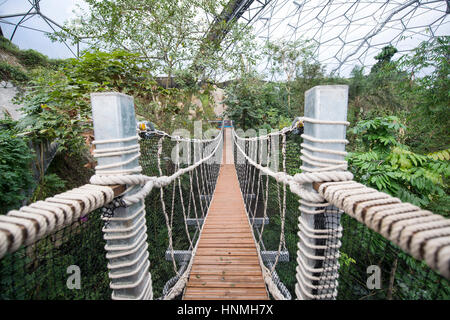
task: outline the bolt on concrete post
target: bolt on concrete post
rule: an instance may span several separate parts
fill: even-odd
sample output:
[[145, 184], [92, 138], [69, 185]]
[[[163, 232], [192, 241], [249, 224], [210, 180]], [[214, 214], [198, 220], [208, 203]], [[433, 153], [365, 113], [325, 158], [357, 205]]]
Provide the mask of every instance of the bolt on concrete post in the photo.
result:
[[[341, 233], [340, 218], [341, 212], [333, 206], [326, 207], [324, 213], [312, 214], [305, 210], [315, 210], [315, 208], [301, 204], [300, 208], [301, 214], [299, 218], [299, 237], [297, 256], [297, 276], [296, 293], [298, 299], [335, 299], [337, 294], [337, 285], [339, 266], [338, 262]], [[305, 92], [305, 117], [321, 120], [336, 121], [346, 121], [347, 117], [348, 91], [348, 86], [342, 85], [328, 85], [326, 86], [317, 86]], [[317, 139], [345, 139], [346, 133], [346, 126], [342, 124], [320, 124], [305, 122], [304, 127], [304, 134]], [[345, 157], [345, 144], [339, 143], [332, 143], [314, 142], [304, 139], [303, 143], [314, 148], [337, 150], [341, 154], [334, 154], [307, 150], [312, 156], [342, 161]], [[308, 191], [315, 192], [311, 183], [304, 185]], [[314, 169], [318, 167], [305, 162], [303, 166]], [[332, 231], [320, 231], [328, 229]]]
[[[115, 210], [113, 217], [109, 218], [103, 229], [106, 245], [110, 283], [112, 291], [112, 299], [124, 300], [135, 299], [152, 299], [152, 283], [149, 268], [148, 251], [144, 200], [126, 207], [120, 207]], [[123, 94], [111, 92], [112, 93], [91, 93], [91, 100], [93, 116], [94, 133], [96, 141], [115, 140], [136, 136], [136, 123], [133, 98]], [[132, 153], [98, 158], [98, 166], [111, 165], [118, 163], [125, 163], [130, 159], [136, 156], [138, 151]], [[139, 141], [127, 139], [130, 141], [107, 143], [101, 143], [96, 145], [97, 150], [129, 147], [135, 145]], [[128, 163], [108, 169], [108, 171], [120, 171], [125, 172], [139, 166], [139, 158]], [[135, 186], [124, 195], [130, 195], [136, 193], [141, 187]], [[101, 171], [96, 173], [105, 175]]]

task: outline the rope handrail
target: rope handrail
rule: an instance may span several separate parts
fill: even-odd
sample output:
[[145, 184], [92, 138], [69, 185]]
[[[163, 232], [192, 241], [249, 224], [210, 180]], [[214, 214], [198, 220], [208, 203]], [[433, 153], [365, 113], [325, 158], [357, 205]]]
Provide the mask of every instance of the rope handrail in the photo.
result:
[[[191, 185], [192, 184], [191, 173], [199, 168], [201, 172], [202, 189], [204, 187], [205, 173], [202, 169], [202, 165], [208, 163], [214, 155], [218, 153], [223, 143], [223, 127], [219, 134], [213, 139], [183, 139], [169, 135], [163, 132], [159, 132], [160, 137], [158, 142], [157, 161], [159, 176], [149, 176], [141, 174], [142, 168], [135, 160], [140, 159], [140, 151], [138, 140], [131, 146], [105, 149], [101, 149], [94, 154], [96, 158], [104, 158], [128, 154], [129, 160], [98, 166], [96, 168], [96, 174], [89, 179], [92, 184], [104, 185], [117, 184], [126, 184], [128, 188], [121, 200], [128, 206], [143, 202], [147, 195], [156, 187], [160, 189], [160, 199], [165, 219], [169, 240], [169, 249], [176, 277], [171, 279], [171, 284], [175, 282], [170, 289], [166, 288], [163, 299], [172, 299], [180, 294], [186, 283], [196, 251], [197, 244], [192, 248], [193, 244], [190, 240], [192, 251], [189, 263], [183, 269], [177, 270], [175, 259], [172, 239], [173, 205], [177, 180], [181, 190], [180, 176], [189, 173]], [[172, 159], [175, 165], [176, 171], [169, 176], [164, 176], [161, 166], [162, 142], [166, 137], [176, 142], [177, 159]], [[184, 168], [180, 168], [178, 155], [180, 142], [201, 143], [201, 149], [194, 148], [195, 156], [202, 157], [193, 164]], [[164, 192], [163, 187], [173, 183], [172, 194], [172, 209], [169, 218], [164, 201]], [[109, 265], [109, 269], [116, 274], [116, 279], [127, 279], [128, 274], [123, 271], [121, 263], [115, 262]], [[150, 289], [144, 299], [153, 299], [153, 291], [151, 287], [150, 273], [146, 278], [142, 277], [130, 287], [136, 288], [143, 280]], [[104, 230], [106, 238], [112, 233], [121, 232], [125, 234], [130, 229], [129, 224], [125, 223], [113, 230], [109, 228]], [[141, 227], [146, 231], [145, 223], [140, 223], [139, 227], [133, 225], [132, 229], [139, 233]], [[135, 272], [148, 273], [148, 267], [137, 267]], [[132, 247], [121, 253], [128, 256], [136, 248]], [[185, 230], [188, 228], [183, 203], [183, 211]], [[109, 140], [97, 141], [98, 144], [107, 144]], [[144, 213], [139, 213], [141, 220], [145, 222]], [[203, 203], [200, 201], [201, 211], [204, 216]], [[115, 143], [120, 143], [122, 139], [115, 139]], [[113, 299], [119, 298], [113, 291]], [[197, 172], [195, 183], [199, 184]], [[123, 141], [134, 141], [127, 137]], [[132, 223], [132, 217], [127, 218]], [[195, 203], [193, 209], [196, 213]], [[127, 165], [125, 170], [123, 165]], [[191, 196], [193, 197], [191, 186]]]
[[[135, 186], [142, 185], [142, 189], [132, 195], [125, 196], [122, 200], [128, 205], [136, 203], [145, 198], [145, 196], [149, 194], [154, 186], [161, 188], [170, 184], [182, 175], [193, 170], [213, 157], [219, 148], [223, 139], [223, 128], [221, 132], [217, 137], [212, 140], [216, 145], [209, 155], [199, 160], [195, 163], [185, 168], [181, 168], [176, 172], [170, 176], [166, 176], [152, 177], [140, 174], [128, 174], [131, 172], [139, 173], [143, 170], [139, 165], [132, 169], [108, 171], [104, 171], [105, 166], [96, 166], [96, 174], [90, 178], [90, 184], [101, 185], [126, 184]], [[116, 153], [97, 153], [95, 153], [95, 158], [115, 156], [118, 154]], [[122, 166], [123, 162], [108, 165], [107, 169]], [[130, 159], [138, 158], [140, 154], [138, 146], [133, 149], [136, 155]], [[110, 142], [108, 140], [97, 142], [97, 144]], [[211, 142], [208, 138], [207, 140], [203, 140], [203, 142]], [[123, 149], [120, 152], [126, 153], [127, 151]], [[170, 137], [170, 135], [162, 135], [165, 136]], [[126, 160], [127, 163], [132, 161]]]
[[[219, 134], [215, 139], [193, 139], [189, 141], [206, 143], [211, 142], [218, 142], [212, 152], [192, 165], [180, 169], [170, 176], [151, 177], [143, 175], [99, 176], [95, 175], [91, 177], [90, 183], [54, 196], [22, 207], [17, 210], [11, 210], [6, 215], [0, 216], [0, 260], [6, 253], [14, 253], [23, 245], [31, 245], [44, 237], [57, 231], [69, 225], [78, 219], [87, 215], [91, 212], [104, 206], [127, 191], [125, 185], [137, 185], [144, 184], [143, 191], [122, 199], [126, 205], [131, 205], [146, 196], [154, 186], [161, 188], [171, 183], [184, 174], [193, 170], [211, 158], [218, 150], [223, 134]], [[139, 152], [139, 144], [130, 147], [98, 150], [94, 151], [94, 157], [108, 157], [135, 152]], [[129, 138], [98, 141], [94, 141], [93, 145], [118, 142], [139, 141], [138, 135]], [[163, 135], [179, 141], [187, 141], [190, 139], [177, 139], [168, 134]]]
[[208, 139], [189, 138], [185, 138], [185, 137], [171, 135], [163, 131], [157, 129], [146, 131], [140, 131], [144, 133], [154, 134], [170, 138], [172, 141], [183, 142], [201, 143], [205, 143], [212, 142], [216, 140], [220, 134], [214, 138]]
[[[283, 184], [289, 186], [292, 193], [300, 197], [299, 203], [314, 208], [313, 210], [302, 207], [302, 211], [312, 214], [324, 213], [321, 207], [333, 205], [400, 247], [406, 253], [419, 260], [424, 260], [428, 266], [446, 278], [450, 280], [450, 219], [404, 202], [387, 194], [368, 187], [354, 181], [352, 172], [335, 170], [346, 170], [347, 165], [342, 162], [334, 162], [320, 157], [313, 157], [302, 150], [301, 160], [306, 163], [317, 162], [322, 166], [318, 169], [313, 169], [301, 165], [302, 172], [292, 176], [284, 172], [277, 172], [254, 161], [239, 145], [238, 141], [253, 141], [269, 139], [269, 135], [259, 137], [245, 138], [241, 137], [233, 130], [236, 148], [252, 166]], [[348, 122], [321, 121], [302, 117], [301, 120], [318, 124], [348, 124]], [[302, 137], [315, 142], [326, 143], [347, 143], [347, 140], [324, 141], [323, 139], [315, 139], [303, 134]], [[287, 127], [271, 135], [282, 135], [290, 131], [294, 127]], [[304, 183], [313, 183], [317, 192], [311, 191], [304, 188]], [[336, 150], [320, 149], [321, 152], [347, 154]], [[305, 149], [305, 143], [300, 145]], [[313, 149], [309, 145], [307, 149]]]
[[0, 259], [7, 253], [13, 253], [19, 249], [22, 245], [30, 245], [35, 243], [39, 240], [71, 224], [81, 218], [86, 216], [91, 212], [104, 206], [118, 196], [125, 190], [124, 186], [119, 185], [113, 186], [100, 186], [91, 184], [87, 184], [77, 188], [73, 189], [38, 202], [22, 207], [17, 210], [11, 210], [5, 215], [0, 215]]

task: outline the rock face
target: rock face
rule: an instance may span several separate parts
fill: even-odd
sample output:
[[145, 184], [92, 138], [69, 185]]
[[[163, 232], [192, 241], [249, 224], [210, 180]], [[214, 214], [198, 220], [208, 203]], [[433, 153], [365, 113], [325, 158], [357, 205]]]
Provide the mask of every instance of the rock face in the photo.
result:
[[5, 113], [10, 115], [14, 120], [20, 119], [24, 114], [18, 110], [24, 106], [21, 105], [17, 105], [13, 103], [13, 99], [17, 92], [17, 88], [12, 85], [11, 83], [7, 82], [8, 83], [2, 82], [0, 85], [0, 118], [5, 118]]
[[214, 101], [214, 113], [215, 113], [217, 117], [222, 117], [223, 112], [226, 110], [226, 105], [223, 104], [223, 101], [225, 97], [224, 94], [224, 90], [220, 88], [216, 87], [212, 94]]
[[[223, 104], [223, 100], [225, 99], [225, 92], [223, 89], [219, 88], [215, 85], [213, 91], [211, 91], [212, 101], [211, 101], [214, 112], [216, 118], [223, 118], [223, 113], [226, 109], [226, 105]], [[204, 109], [203, 103], [199, 97], [195, 95], [193, 95], [191, 101], [193, 105], [197, 106], [198, 110], [202, 112]], [[190, 111], [189, 109], [189, 119], [192, 120], [196, 115], [196, 110], [191, 109]], [[211, 120], [215, 120], [213, 119], [208, 119]]]

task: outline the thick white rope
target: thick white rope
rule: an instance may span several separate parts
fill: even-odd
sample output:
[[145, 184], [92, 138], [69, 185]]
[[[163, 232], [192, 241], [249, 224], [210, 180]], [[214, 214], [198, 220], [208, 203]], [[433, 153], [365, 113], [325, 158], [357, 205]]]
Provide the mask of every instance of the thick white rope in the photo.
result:
[[155, 134], [166, 137], [170, 138], [172, 141], [181, 142], [198, 143], [200, 144], [212, 142], [216, 140], [216, 138], [208, 139], [185, 138], [178, 136], [174, 136], [167, 133], [166, 132], [155, 129], [155, 130], [150, 131], [150, 133]]
[[[272, 170], [267, 166], [263, 166], [252, 159], [242, 150], [238, 143], [234, 143], [237, 149], [251, 165], [262, 171], [264, 173], [274, 178], [277, 182], [289, 185], [291, 191], [306, 201], [315, 202], [323, 202], [324, 198], [317, 193], [306, 190], [303, 186], [305, 183], [335, 181], [348, 181], [353, 179], [353, 174], [347, 171], [329, 171], [327, 167], [322, 168], [317, 171], [299, 173], [292, 176], [284, 172], [276, 172]], [[239, 139], [234, 130], [233, 132], [234, 137]], [[304, 168], [308, 170], [312, 170], [309, 168]]]
[[[352, 181], [353, 175], [347, 171], [347, 165], [345, 161], [333, 160], [312, 155], [309, 151], [326, 154], [346, 156], [347, 152], [315, 147], [302, 143], [302, 161], [317, 167], [313, 169], [306, 166], [300, 166], [303, 172], [292, 176], [286, 174], [282, 172], [276, 172], [256, 162], [242, 150], [239, 143], [234, 143], [237, 149], [251, 165], [280, 182], [289, 186], [292, 192], [301, 198], [300, 203], [315, 209], [300, 208], [305, 212], [311, 214], [318, 214], [326, 212], [323, 208], [331, 204], [344, 211], [394, 243], [398, 244], [403, 250], [419, 260], [423, 260], [433, 269], [448, 279], [450, 275], [450, 220], [401, 201], [386, 194]], [[307, 233], [308, 238], [316, 238], [326, 234], [326, 238], [331, 240], [340, 238], [341, 229], [317, 230], [308, 230], [306, 225], [299, 219], [299, 224], [303, 234]], [[303, 139], [324, 144], [345, 144], [349, 142], [344, 139], [319, 139], [303, 134]], [[323, 182], [318, 193], [306, 190], [302, 184], [314, 182]], [[348, 122], [323, 121], [306, 118], [300, 118], [306, 122], [335, 125], [339, 124], [348, 125]], [[304, 288], [296, 287], [296, 292], [301, 292], [310, 298], [334, 297], [334, 295], [310, 295]], [[241, 138], [233, 131], [235, 141], [244, 140], [251, 141], [268, 139], [269, 135], [260, 137], [246, 138]], [[282, 135], [291, 130], [286, 128], [271, 135]], [[333, 244], [337, 249], [340, 245], [340, 240]], [[321, 257], [311, 256], [310, 259], [321, 259]], [[305, 241], [301, 241], [307, 246], [312, 244]]]
[[[210, 154], [191, 165], [185, 168], [181, 168], [170, 176], [152, 177], [140, 174], [128, 174], [131, 173], [139, 173], [143, 170], [139, 165], [131, 169], [123, 170], [117, 169], [121, 167], [124, 163], [128, 164], [133, 162], [129, 160], [113, 164], [106, 166], [108, 168], [116, 168], [115, 170], [104, 172], [105, 166], [100, 167], [100, 171], [90, 178], [90, 184], [103, 185], [110, 185], [121, 184], [132, 185], [142, 187], [139, 191], [131, 195], [124, 195], [123, 200], [127, 206], [138, 202], [144, 199], [151, 191], [155, 187], [161, 188], [170, 184], [182, 175], [193, 170], [205, 162], [212, 158], [219, 148], [222, 138], [222, 134], [220, 134], [212, 140], [216, 144], [214, 149]], [[95, 154], [96, 158], [110, 157], [109, 153], [104, 153], [100, 152]], [[136, 149], [135, 154], [131, 159], [135, 160], [140, 156], [140, 152]], [[106, 143], [110, 143], [111, 139], [103, 141], [97, 142], [97, 144]], [[115, 140], [115, 142], [121, 142], [120, 138]]]
[[80, 218], [112, 201], [114, 197], [114, 192], [110, 187], [94, 185], [84, 185], [84, 186], [70, 190], [61, 194], [48, 198], [44, 201], [39, 201], [16, 210], [9, 211], [6, 215], [0, 216], [0, 259], [6, 254], [14, 252], [24, 245], [31, 245], [44, 237], [57, 231], [71, 224]]
[[[169, 238], [169, 250], [172, 260], [174, 269], [179, 279], [164, 298], [174, 298], [176, 293], [180, 291], [185, 284], [186, 275], [190, 270], [189, 266], [180, 276], [175, 261], [172, 234], [176, 182], [180, 183], [180, 178], [183, 174], [195, 172], [198, 184], [198, 168], [211, 159], [220, 148], [223, 135], [222, 131], [216, 138], [207, 140], [185, 139], [179, 139], [166, 134], [161, 134], [158, 143], [158, 150], [157, 154], [159, 177], [152, 177], [140, 174], [142, 169], [137, 162], [140, 156], [140, 149], [136, 137], [120, 139], [97, 141], [96, 145], [100, 144], [136, 141], [133, 145], [124, 147], [101, 149], [94, 153], [95, 158], [104, 158], [122, 156], [126, 156], [126, 160], [96, 167], [96, 174], [90, 180], [92, 184], [106, 185], [119, 184], [126, 184], [128, 188], [122, 199], [127, 206], [143, 202], [146, 196], [151, 192], [154, 187], [160, 188], [160, 198]], [[161, 165], [162, 140], [170, 136], [177, 144], [177, 151], [179, 151], [178, 143], [182, 141], [192, 143], [209, 143], [212, 149], [206, 148], [210, 153], [202, 158], [202, 150], [197, 154], [200, 159], [193, 164], [185, 168], [179, 168], [177, 153], [176, 170], [171, 176], [163, 176]], [[137, 240], [132, 244], [120, 249], [125, 251], [125, 256], [137, 250], [146, 250], [148, 244], [143, 242], [146, 238], [145, 213], [145, 205], [139, 211], [140, 218], [130, 225], [124, 224], [124, 226], [115, 230], [105, 229], [105, 239], [120, 240], [119, 236], [115, 236], [114, 233], [123, 234], [125, 231], [127, 239], [143, 233], [144, 237]], [[133, 288], [139, 285], [146, 279], [146, 288], [139, 298], [150, 299], [154, 296], [151, 284], [151, 275], [149, 270], [148, 254], [139, 258], [140, 264], [133, 270], [134, 274], [141, 272], [142, 276], [132, 284], [125, 284], [129, 273], [125, 273], [120, 270], [122, 263], [109, 264], [109, 268], [117, 270], [115, 277], [119, 279], [124, 278], [124, 284], [115, 284], [111, 283], [110, 288], [115, 289]], [[172, 192], [172, 204], [170, 217], [166, 210], [163, 187], [173, 183]], [[191, 255], [191, 265], [196, 250]], [[117, 246], [105, 249], [113, 251]], [[205, 174], [202, 169], [202, 182]], [[131, 168], [122, 169], [125, 165]], [[203, 206], [201, 215], [204, 215]], [[180, 197], [182, 195], [180, 184]], [[109, 278], [113, 278], [111, 272]], [[185, 218], [185, 229], [187, 223]], [[183, 204], [183, 214], [185, 209]], [[125, 264], [133, 263], [129, 261]]]

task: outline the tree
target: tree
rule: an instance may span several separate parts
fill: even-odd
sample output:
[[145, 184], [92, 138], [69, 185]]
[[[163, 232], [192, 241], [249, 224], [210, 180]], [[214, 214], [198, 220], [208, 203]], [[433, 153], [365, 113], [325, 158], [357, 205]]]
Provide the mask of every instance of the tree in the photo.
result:
[[313, 51], [314, 47], [309, 43], [311, 42], [300, 39], [295, 41], [287, 41], [283, 40], [272, 42], [267, 42], [264, 52], [270, 65], [270, 71], [273, 77], [281, 77], [286, 81], [285, 85], [287, 93], [287, 104], [288, 110], [291, 110], [292, 82], [296, 78], [314, 77], [321, 69], [320, 65], [314, 62], [314, 55]]
[[412, 55], [406, 55], [399, 59], [398, 66], [404, 70], [409, 76], [409, 80], [402, 83], [400, 90], [403, 97], [407, 97], [413, 101], [417, 106], [416, 110], [408, 115], [408, 119], [411, 125], [412, 133], [408, 138], [408, 143], [417, 148], [422, 152], [432, 152], [448, 148], [450, 145], [450, 121], [448, 116], [448, 112], [450, 107], [450, 84], [449, 80], [450, 74], [450, 36], [435, 37], [431, 42], [424, 41], [414, 50]]
[[[158, 76], [166, 75], [166, 88], [170, 86], [171, 78], [178, 70], [189, 69], [194, 60], [203, 68], [192, 68], [190, 72], [201, 74], [194, 74], [198, 78], [202, 77], [206, 79], [228, 57], [225, 51], [227, 47], [205, 39], [210, 23], [211, 18], [216, 16], [227, 1], [205, 0], [107, 0], [103, 1], [91, 0], [85, 0], [89, 7], [89, 12], [81, 11], [76, 18], [67, 23], [62, 31], [52, 37], [56, 40], [59, 37], [70, 39], [75, 43], [88, 37], [95, 47], [108, 50], [120, 49], [139, 54], [142, 63], [151, 68]], [[230, 25], [229, 30], [224, 40], [233, 43], [246, 36], [242, 31], [241, 25], [233, 21]], [[200, 48], [209, 53], [198, 58]], [[207, 50], [208, 46], [212, 46], [214, 50]]]
[[372, 67], [371, 72], [376, 72], [381, 68], [387, 64], [391, 62], [391, 59], [398, 51], [394, 46], [390, 45], [383, 47], [382, 51], [374, 58], [377, 60], [377, 63]]

